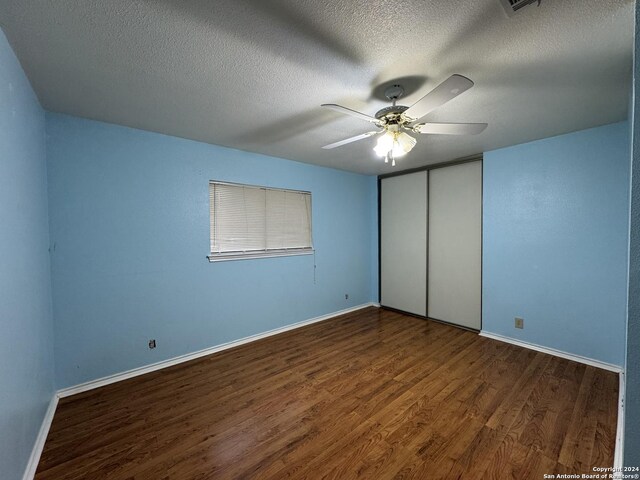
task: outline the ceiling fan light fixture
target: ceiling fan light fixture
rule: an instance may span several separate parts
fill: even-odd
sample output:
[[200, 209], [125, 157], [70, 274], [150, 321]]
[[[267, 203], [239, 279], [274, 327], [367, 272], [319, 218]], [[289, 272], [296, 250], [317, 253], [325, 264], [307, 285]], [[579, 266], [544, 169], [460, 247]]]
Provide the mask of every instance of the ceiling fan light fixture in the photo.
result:
[[416, 139], [404, 132], [394, 131], [388, 129], [383, 135], [379, 137], [374, 150], [377, 155], [381, 157], [386, 157], [390, 156], [394, 158], [400, 157], [406, 155], [414, 147], [417, 142]]
[[403, 156], [406, 155], [407, 151], [405, 151], [396, 139], [394, 143], [393, 147], [391, 151], [391, 154], [393, 158], [398, 158]]
[[417, 140], [413, 137], [404, 132], [400, 132], [397, 136], [396, 140], [401, 149], [406, 153], [409, 153], [417, 143]]
[[374, 148], [376, 154], [381, 157], [385, 157], [388, 153], [392, 151], [395, 141], [394, 134], [387, 129], [384, 134], [379, 137]]

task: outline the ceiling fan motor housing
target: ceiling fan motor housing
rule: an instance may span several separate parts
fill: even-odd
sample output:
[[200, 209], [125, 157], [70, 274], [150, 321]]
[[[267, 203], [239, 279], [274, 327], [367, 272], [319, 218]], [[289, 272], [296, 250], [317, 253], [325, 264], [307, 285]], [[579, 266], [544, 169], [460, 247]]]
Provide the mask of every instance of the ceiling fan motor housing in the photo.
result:
[[392, 117], [399, 116], [410, 107], [397, 105], [395, 106], [391, 106], [383, 108], [377, 112], [376, 111], [375, 117], [380, 120], [386, 117]]

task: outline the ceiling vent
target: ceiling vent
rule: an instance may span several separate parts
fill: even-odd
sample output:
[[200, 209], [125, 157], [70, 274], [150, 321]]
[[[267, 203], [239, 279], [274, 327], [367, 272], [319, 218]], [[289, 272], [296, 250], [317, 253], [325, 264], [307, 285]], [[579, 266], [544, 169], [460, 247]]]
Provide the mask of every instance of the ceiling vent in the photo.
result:
[[535, 3], [540, 4], [540, 0], [499, 0], [505, 10], [509, 18], [526, 6]]

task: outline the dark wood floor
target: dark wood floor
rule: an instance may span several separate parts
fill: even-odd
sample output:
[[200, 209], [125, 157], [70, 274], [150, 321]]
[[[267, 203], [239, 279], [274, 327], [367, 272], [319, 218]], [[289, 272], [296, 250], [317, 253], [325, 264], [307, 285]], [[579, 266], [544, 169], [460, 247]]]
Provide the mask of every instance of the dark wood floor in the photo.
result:
[[612, 466], [616, 424], [618, 377], [613, 373], [485, 338], [466, 331], [380, 309], [370, 308], [62, 400], [58, 407], [38, 469], [36, 479], [274, 479], [440, 479], [542, 479], [544, 473], [590, 473], [592, 466]]

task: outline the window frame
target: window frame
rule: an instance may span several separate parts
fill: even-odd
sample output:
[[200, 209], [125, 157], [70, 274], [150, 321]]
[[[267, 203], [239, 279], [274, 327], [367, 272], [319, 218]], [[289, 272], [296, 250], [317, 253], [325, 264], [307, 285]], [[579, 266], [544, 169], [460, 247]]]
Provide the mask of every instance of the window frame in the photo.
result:
[[215, 252], [211, 251], [207, 257], [210, 262], [215, 262], [250, 259], [261, 258], [268, 258], [290, 256], [311, 255], [315, 253], [313, 242], [313, 213], [312, 192], [303, 190], [289, 189], [223, 181], [215, 180], [209, 180], [209, 227], [210, 250], [213, 250], [214, 207], [212, 203], [213, 196], [212, 189], [216, 185], [225, 185], [229, 186], [253, 188], [268, 191], [274, 191], [306, 195], [308, 195], [309, 203], [309, 247], [274, 248], [261, 250], [240, 250], [224, 252]]

